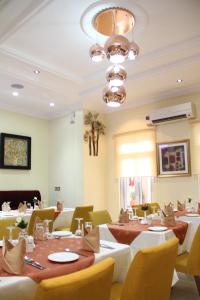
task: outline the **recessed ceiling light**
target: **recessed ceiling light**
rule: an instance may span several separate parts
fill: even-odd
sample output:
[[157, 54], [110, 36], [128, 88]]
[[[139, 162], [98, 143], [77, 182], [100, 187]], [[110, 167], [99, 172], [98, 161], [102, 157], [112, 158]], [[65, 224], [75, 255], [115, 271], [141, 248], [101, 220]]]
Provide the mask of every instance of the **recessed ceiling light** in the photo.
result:
[[13, 92], [12, 93], [13, 96], [18, 96], [20, 94], [16, 91], [15, 91]]
[[51, 102], [49, 104], [50, 107], [54, 107], [55, 105], [55, 103]]
[[181, 79], [177, 79], [177, 83], [182, 83], [184, 81]]
[[36, 69], [35, 71], [34, 69], [34, 73], [38, 75], [39, 73], [40, 75], [40, 70]]
[[14, 83], [16, 84], [11, 84], [11, 87], [15, 89], [22, 89], [25, 87], [21, 84], [20, 84]]

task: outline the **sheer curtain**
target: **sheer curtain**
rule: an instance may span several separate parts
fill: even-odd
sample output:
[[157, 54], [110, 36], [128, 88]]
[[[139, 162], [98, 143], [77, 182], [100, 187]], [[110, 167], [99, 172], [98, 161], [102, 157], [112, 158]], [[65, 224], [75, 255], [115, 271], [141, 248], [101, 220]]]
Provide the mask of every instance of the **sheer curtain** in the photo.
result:
[[130, 205], [134, 202], [138, 204], [145, 202], [151, 202], [152, 188], [152, 176], [155, 176], [156, 172], [156, 156], [155, 129], [148, 129], [146, 130], [136, 131], [120, 134], [115, 136], [116, 165], [116, 177], [120, 178], [120, 201], [121, 207], [125, 208]]

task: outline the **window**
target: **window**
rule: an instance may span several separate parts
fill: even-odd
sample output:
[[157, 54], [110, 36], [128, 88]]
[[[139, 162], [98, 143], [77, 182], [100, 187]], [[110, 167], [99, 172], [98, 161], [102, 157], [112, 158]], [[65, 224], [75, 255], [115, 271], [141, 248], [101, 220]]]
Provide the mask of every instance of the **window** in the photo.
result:
[[138, 176], [134, 177], [121, 177], [120, 180], [120, 200], [121, 206], [122, 208], [126, 208], [134, 204], [141, 204], [145, 202], [149, 202], [148, 203], [152, 201], [152, 187], [153, 177], [149, 176]]

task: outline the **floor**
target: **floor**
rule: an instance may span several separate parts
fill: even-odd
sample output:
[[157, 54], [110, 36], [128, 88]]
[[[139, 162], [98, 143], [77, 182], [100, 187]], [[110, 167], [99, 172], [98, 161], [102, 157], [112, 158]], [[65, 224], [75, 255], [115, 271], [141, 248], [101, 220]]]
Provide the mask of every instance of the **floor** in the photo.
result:
[[192, 276], [188, 276], [179, 273], [178, 276], [179, 276], [179, 280], [172, 290], [170, 300], [198, 300], [200, 299], [200, 295], [199, 297], [198, 294], [195, 282]]

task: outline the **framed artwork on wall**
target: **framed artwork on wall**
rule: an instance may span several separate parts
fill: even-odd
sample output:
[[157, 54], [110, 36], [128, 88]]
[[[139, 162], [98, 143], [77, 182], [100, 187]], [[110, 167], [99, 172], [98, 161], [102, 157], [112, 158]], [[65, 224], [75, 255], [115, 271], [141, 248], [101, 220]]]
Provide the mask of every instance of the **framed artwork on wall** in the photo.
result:
[[185, 140], [181, 141], [178, 141], [162, 143], [157, 143], [157, 173], [158, 177], [163, 177], [184, 176], [191, 176], [190, 155], [190, 145], [189, 140]]
[[9, 169], [22, 169], [27, 170], [31, 169], [31, 137], [5, 133], [1, 133], [0, 138], [0, 168]]

